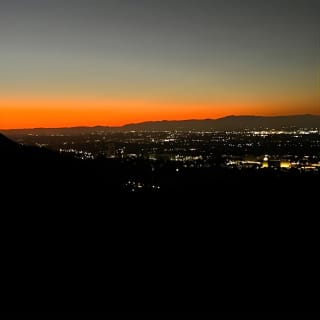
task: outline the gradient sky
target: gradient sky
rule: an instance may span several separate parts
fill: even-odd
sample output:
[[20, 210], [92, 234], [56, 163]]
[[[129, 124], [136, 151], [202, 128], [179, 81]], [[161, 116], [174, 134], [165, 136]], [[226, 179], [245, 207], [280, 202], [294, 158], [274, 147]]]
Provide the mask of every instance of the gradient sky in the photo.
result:
[[147, 120], [199, 118], [213, 118], [233, 114], [245, 114], [268, 115], [309, 113], [320, 114], [320, 90], [319, 86], [320, 60], [320, 0], [112, 0], [0, 0], [0, 128], [47, 127], [86, 125], [116, 125]]

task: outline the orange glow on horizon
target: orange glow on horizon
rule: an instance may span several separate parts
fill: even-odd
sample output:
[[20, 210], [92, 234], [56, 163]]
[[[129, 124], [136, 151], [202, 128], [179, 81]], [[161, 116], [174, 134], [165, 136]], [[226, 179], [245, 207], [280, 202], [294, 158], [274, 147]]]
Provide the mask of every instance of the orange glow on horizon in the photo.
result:
[[34, 99], [24, 100], [0, 99], [0, 129], [42, 128], [85, 126], [95, 126], [99, 125], [108, 126], [118, 126], [130, 123], [134, 123], [146, 121], [169, 120], [202, 119], [211, 118], [213, 119], [230, 115], [263, 115], [267, 116], [297, 114], [308, 113], [319, 114], [319, 109], [311, 104], [306, 104], [301, 108], [286, 104], [269, 103], [264, 105], [255, 103], [184, 103], [162, 102], [130, 100], [89, 100], [63, 99], [59, 100], [55, 99], [48, 100]]

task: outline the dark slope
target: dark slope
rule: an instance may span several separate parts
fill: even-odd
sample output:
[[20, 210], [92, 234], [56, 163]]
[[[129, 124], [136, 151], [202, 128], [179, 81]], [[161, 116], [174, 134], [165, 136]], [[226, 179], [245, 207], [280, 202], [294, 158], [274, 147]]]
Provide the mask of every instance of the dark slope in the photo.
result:
[[[137, 175], [147, 177], [153, 170], [144, 163], [140, 172], [139, 164], [122, 166], [104, 161], [76, 161], [53, 156], [41, 161], [34, 156], [47, 150], [22, 147], [1, 136], [0, 145], [0, 155], [4, 156], [4, 150], [9, 150], [8, 161], [0, 161], [1, 179], [1, 220], [3, 228], [8, 230], [8, 235], [3, 241], [3, 247], [7, 248], [13, 258], [6, 259], [4, 265], [12, 261], [13, 276], [26, 291], [24, 301], [37, 281], [50, 290], [57, 287], [58, 294], [69, 293], [71, 287], [81, 294], [86, 276], [88, 283], [101, 283], [102, 279], [107, 279], [108, 284], [115, 282], [115, 287], [119, 288], [119, 279], [123, 280], [122, 288], [130, 287], [130, 302], [136, 295], [136, 290], [143, 282], [158, 287], [170, 279], [164, 290], [177, 282], [177, 275], [181, 275], [181, 285], [189, 286], [188, 275], [183, 272], [192, 257], [200, 267], [196, 280], [205, 283], [212, 274], [212, 269], [222, 261], [220, 270], [214, 272], [236, 284], [234, 278], [245, 279], [246, 287], [251, 278], [255, 285], [261, 275], [268, 281], [278, 275], [283, 283], [283, 274], [288, 274], [291, 264], [279, 273], [279, 266], [290, 250], [296, 260], [298, 247], [304, 252], [313, 243], [318, 243], [316, 238], [308, 240], [305, 246], [301, 246], [301, 238], [308, 239], [300, 232], [311, 234], [309, 225], [318, 226], [312, 217], [318, 218], [316, 209], [319, 178], [315, 182], [316, 188], [311, 188], [312, 181], [306, 177], [282, 177], [268, 173], [264, 176], [257, 175], [256, 171], [232, 173], [217, 169], [189, 170], [180, 178], [173, 167], [165, 167], [158, 171], [156, 179], [161, 179], [168, 190], [159, 194], [142, 193], [138, 194], [121, 193], [117, 187], [122, 180]], [[293, 210], [303, 203], [303, 209], [299, 215], [293, 215]], [[260, 271], [260, 265], [266, 266], [267, 271]], [[24, 285], [27, 278], [32, 283]], [[209, 266], [206, 274], [203, 266]], [[70, 304], [69, 295], [65, 301]], [[252, 270], [257, 268], [257, 276]], [[289, 282], [294, 277], [289, 274]], [[307, 221], [306, 227], [302, 217]]]
[[82, 210], [85, 203], [87, 207], [93, 207], [108, 198], [111, 193], [119, 193], [121, 187], [127, 179], [128, 171], [133, 170], [124, 164], [115, 161], [101, 160], [84, 161], [76, 159], [70, 156], [63, 156], [53, 151], [43, 148], [21, 145], [10, 140], [4, 136], [0, 134], [0, 191], [8, 197], [13, 198], [12, 204], [17, 205], [21, 203], [15, 199], [24, 199], [24, 201], [30, 201], [30, 205], [35, 206], [39, 203], [47, 203], [41, 208], [44, 210], [65, 210]]
[[0, 133], [0, 161], [10, 163], [8, 164], [18, 163], [20, 164], [32, 162], [39, 163], [43, 161], [56, 161], [60, 159], [60, 156], [56, 153], [47, 149], [30, 146], [26, 146], [18, 144], [19, 143], [14, 142], [5, 136]]
[[30, 199], [34, 197], [39, 198], [39, 194], [46, 192], [45, 190], [53, 189], [53, 185], [58, 184], [63, 185], [68, 176], [68, 170], [66, 165], [68, 161], [60, 157], [60, 155], [52, 151], [42, 148], [21, 145], [10, 140], [4, 136], [0, 134], [0, 157], [1, 179], [1, 190], [7, 192], [7, 196]]
[[[132, 198], [141, 199], [140, 205], [150, 211], [148, 202], [154, 195], [156, 207], [164, 213], [172, 208], [171, 203], [175, 203], [179, 209], [206, 206], [210, 203], [215, 206], [211, 212], [216, 212], [221, 205], [224, 210], [231, 210], [233, 206], [239, 206], [248, 210], [259, 210], [252, 201], [266, 204], [291, 206], [297, 202], [306, 201], [306, 205], [316, 199], [315, 195], [318, 191], [319, 175], [299, 172], [295, 170], [290, 171], [264, 170], [231, 170], [218, 166], [199, 168], [188, 168], [181, 170], [177, 173], [175, 163], [165, 162], [151, 163], [147, 160], [141, 159], [132, 160], [118, 159], [77, 160], [73, 158], [66, 158], [49, 150], [42, 148], [21, 146], [0, 135], [0, 156], [1, 186], [12, 193], [30, 199], [44, 199], [53, 205], [65, 207], [62, 203], [66, 201], [68, 210], [81, 210], [87, 205], [89, 212], [95, 206], [106, 212], [108, 207], [118, 203], [118, 209], [128, 205], [130, 212], [135, 209], [135, 204], [122, 200]], [[155, 184], [161, 186], [159, 192], [155, 193], [152, 188], [142, 190], [136, 197], [126, 185], [130, 181], [139, 181], [148, 186]], [[121, 196], [120, 203], [113, 195]]]
[[0, 133], [0, 152], [1, 156], [3, 156], [7, 154], [9, 152], [13, 152], [21, 149], [18, 145], [5, 136]]

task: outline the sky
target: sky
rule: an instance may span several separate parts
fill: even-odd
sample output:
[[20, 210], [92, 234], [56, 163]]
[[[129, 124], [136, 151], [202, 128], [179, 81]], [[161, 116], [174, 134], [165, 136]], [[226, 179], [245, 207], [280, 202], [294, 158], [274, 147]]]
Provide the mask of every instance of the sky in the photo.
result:
[[229, 115], [257, 115], [320, 114], [320, 0], [101, 0], [0, 0], [0, 128], [58, 127], [88, 125], [118, 125], [149, 120], [218, 118]]

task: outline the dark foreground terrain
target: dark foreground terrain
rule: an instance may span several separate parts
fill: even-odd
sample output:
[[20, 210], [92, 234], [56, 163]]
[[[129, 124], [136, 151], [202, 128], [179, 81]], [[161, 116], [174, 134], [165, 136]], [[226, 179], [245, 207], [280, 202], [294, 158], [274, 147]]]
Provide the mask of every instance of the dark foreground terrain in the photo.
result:
[[[178, 171], [168, 163], [133, 160], [129, 161], [112, 159], [78, 160], [42, 148], [22, 146], [0, 135], [2, 249], [7, 306], [17, 300], [24, 310], [61, 304], [70, 309], [70, 305], [88, 310], [87, 304], [108, 304], [115, 308], [131, 310], [144, 310], [165, 305], [176, 310], [199, 310], [199, 306], [217, 304], [219, 310], [256, 310], [271, 305], [282, 310], [307, 310], [293, 302], [305, 299], [308, 285], [316, 282], [318, 230], [318, 197], [319, 175], [307, 172], [263, 170], [231, 170], [218, 167], [204, 168], [186, 168]], [[308, 296], [307, 304], [312, 304], [317, 296]], [[30, 288], [36, 289], [37, 293], [31, 293]]]
[[[128, 211], [134, 210], [124, 199], [132, 199], [139, 200], [140, 209], [157, 210], [168, 213], [172, 205], [176, 205], [175, 212], [192, 208], [200, 214], [202, 208], [209, 213], [213, 211], [250, 212], [254, 213], [267, 208], [271, 214], [283, 213], [288, 210], [297, 209], [297, 205], [301, 205], [301, 210], [306, 210], [316, 201], [320, 176], [318, 171], [285, 170], [246, 168], [230, 168], [213, 165], [209, 167], [184, 167], [171, 161], [160, 160], [156, 161], [145, 159], [107, 159], [81, 160], [43, 148], [20, 145], [1, 135], [0, 140], [0, 163], [2, 170], [1, 176], [3, 192], [21, 199], [27, 199], [35, 205], [48, 203], [60, 210], [71, 210], [84, 209], [83, 204], [89, 206], [89, 210], [99, 209], [100, 213], [108, 211], [115, 205], [118, 211], [129, 205]], [[153, 199], [158, 199], [158, 204], [148, 202]]]

